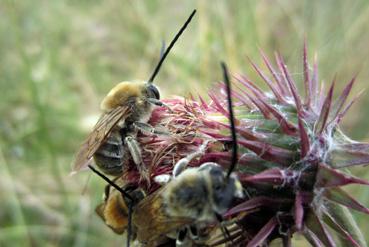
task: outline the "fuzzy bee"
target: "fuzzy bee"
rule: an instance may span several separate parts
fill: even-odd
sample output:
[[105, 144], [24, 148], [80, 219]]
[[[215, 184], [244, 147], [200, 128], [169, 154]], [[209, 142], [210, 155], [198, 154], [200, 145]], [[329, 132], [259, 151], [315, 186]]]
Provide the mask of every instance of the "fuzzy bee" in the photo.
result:
[[228, 177], [224, 171], [218, 164], [209, 162], [203, 164], [199, 167], [186, 169], [182, 173], [175, 177], [161, 190], [145, 198], [135, 206], [133, 213], [133, 224], [137, 230], [137, 237], [138, 241], [149, 246], [154, 242], [166, 236], [175, 237], [177, 246], [182, 246], [187, 241], [201, 242], [199, 234], [201, 227], [211, 223], [217, 222], [228, 209], [235, 198], [243, 198], [242, 186], [236, 176], [232, 174]]
[[109, 226], [115, 233], [120, 234], [124, 233], [128, 229], [129, 209], [129, 204], [133, 207], [144, 198], [146, 194], [144, 190], [135, 186], [131, 184], [126, 184], [122, 178], [115, 179], [113, 182], [129, 195], [132, 199], [126, 197], [118, 190], [109, 184], [105, 186], [104, 200], [101, 204], [96, 207], [95, 212], [100, 216], [107, 226]]
[[196, 11], [194, 10], [162, 55], [153, 73], [147, 82], [132, 82], [128, 81], [122, 82], [115, 86], [102, 101], [101, 106], [103, 113], [92, 131], [80, 148], [76, 156], [73, 170], [75, 172], [87, 167], [93, 158], [98, 167], [106, 174], [116, 176], [121, 174], [125, 166], [129, 161], [131, 157], [142, 177], [148, 179], [147, 169], [144, 165], [142, 159], [140, 146], [136, 139], [138, 130], [148, 133], [158, 134], [160, 132], [147, 123], [151, 115], [153, 106], [165, 106], [160, 100], [160, 94], [158, 89], [153, 82], [164, 60], [173, 46], [190, 22]]
[[121, 109], [121, 114], [117, 123], [112, 128], [108, 134], [107, 138], [96, 151], [93, 155], [96, 165], [105, 173], [111, 175], [118, 175], [122, 173], [122, 167], [129, 162], [129, 154], [142, 175], [147, 177], [146, 170], [141, 159], [141, 150], [139, 145], [135, 138], [138, 130], [153, 133], [157, 133], [155, 129], [147, 123], [150, 117], [153, 105], [162, 106], [164, 105], [159, 101], [160, 97], [159, 90], [152, 83], [144, 82], [131, 82], [128, 81], [120, 83], [111, 90], [101, 103], [101, 108], [104, 113], [103, 117], [112, 115], [117, 109]]
[[[198, 167], [187, 168], [187, 165], [194, 159], [201, 156], [206, 152], [208, 141], [205, 141], [197, 151], [178, 161], [174, 166], [173, 172], [172, 176], [161, 175], [161, 177], [156, 177], [156, 182], [160, 182], [164, 183], [162, 188], [135, 203], [131, 195], [127, 195], [128, 193], [115, 185], [105, 177], [99, 174], [119, 192], [109, 196], [117, 196], [129, 197], [131, 212], [132, 219], [128, 221], [129, 239], [133, 236], [139, 243], [145, 246], [156, 246], [168, 240], [168, 238], [174, 238], [177, 246], [191, 245], [191, 242], [202, 244], [204, 240], [200, 237], [207, 237], [209, 224], [211, 225], [220, 221], [223, 215], [230, 207], [235, 198], [243, 198], [243, 191], [241, 183], [233, 172], [237, 162], [237, 143], [228, 76], [225, 65], [223, 65], [228, 98], [232, 136], [232, 158], [231, 165], [226, 173], [222, 167], [215, 163], [211, 162], [207, 162]], [[104, 207], [110, 207], [118, 211], [120, 207], [116, 199], [106, 200]], [[116, 206], [110, 206], [107, 204], [113, 204]]]

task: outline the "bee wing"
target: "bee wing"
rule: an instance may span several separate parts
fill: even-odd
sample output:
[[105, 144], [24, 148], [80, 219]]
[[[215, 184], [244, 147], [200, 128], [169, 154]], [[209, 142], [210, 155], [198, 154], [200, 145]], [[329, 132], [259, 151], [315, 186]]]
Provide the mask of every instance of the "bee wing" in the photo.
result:
[[160, 189], [160, 190], [149, 196], [144, 198], [134, 209], [133, 216], [133, 223], [137, 228], [137, 238], [140, 242], [145, 243], [151, 243], [163, 237], [167, 234], [193, 222], [193, 219], [182, 217], [172, 217], [166, 214], [165, 209], [166, 205], [163, 203], [163, 199], [161, 195], [164, 189]]
[[113, 128], [121, 119], [125, 119], [129, 113], [129, 108], [126, 106], [119, 106], [114, 109], [108, 113], [102, 115], [94, 127], [94, 128], [87, 138], [81, 146], [76, 156], [73, 167], [73, 172], [76, 172], [84, 168], [86, 168], [94, 154], [106, 139]]

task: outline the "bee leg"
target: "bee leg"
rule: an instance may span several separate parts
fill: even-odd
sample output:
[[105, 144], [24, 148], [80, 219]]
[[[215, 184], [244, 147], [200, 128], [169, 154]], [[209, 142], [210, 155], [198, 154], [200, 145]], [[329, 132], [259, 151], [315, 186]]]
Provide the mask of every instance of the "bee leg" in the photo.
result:
[[154, 177], [154, 181], [160, 185], [164, 185], [168, 183], [169, 183], [172, 178], [172, 176], [168, 174], [160, 174], [162, 175], [158, 175]]
[[186, 246], [190, 246], [189, 243], [190, 245], [188, 237], [188, 231], [187, 227], [185, 227], [183, 228], [179, 230], [178, 229], [176, 241], [176, 246], [180, 246], [184, 247]]
[[141, 148], [140, 148], [138, 143], [135, 138], [131, 136], [127, 136], [126, 138], [125, 136], [125, 142], [132, 157], [135, 164], [138, 165], [142, 164], [142, 161]]
[[133, 125], [135, 128], [139, 130], [143, 133], [151, 135], [153, 134], [160, 135], [169, 135], [170, 133], [163, 130], [159, 130], [154, 128], [154, 127], [147, 123], [139, 122], [134, 122]]
[[168, 109], [170, 113], [171, 112], [172, 113], [173, 112], [171, 108], [166, 104], [157, 99], [153, 98], [148, 98], [147, 101], [152, 104], [160, 107], [164, 107]]
[[226, 224], [224, 224], [223, 218], [220, 214], [216, 213], [215, 212], [215, 216], [220, 226], [220, 229], [225, 238], [226, 238], [227, 242], [230, 241], [233, 245], [233, 240], [229, 231], [226, 226]]
[[199, 167], [199, 171], [205, 170], [209, 170], [217, 167], [220, 167], [219, 164], [218, 164], [214, 162], [206, 162], [200, 165], [202, 166]]
[[175, 177], [179, 175], [182, 171], [186, 169], [187, 166], [193, 159], [201, 156], [204, 155], [206, 148], [209, 142], [207, 139], [200, 147], [199, 150], [196, 151], [188, 155], [184, 158], [180, 159], [174, 166], [173, 171], [173, 176]]
[[195, 241], [199, 239], [199, 233], [197, 225], [193, 224], [188, 226], [187, 226], [190, 238], [193, 240], [195, 240]]
[[141, 151], [141, 149], [138, 142], [137, 141], [134, 137], [129, 135], [130, 136], [125, 137], [125, 144], [126, 144], [134, 162], [137, 166], [137, 168], [141, 176], [142, 176], [146, 179], [148, 179], [148, 173], [146, 168], [143, 163]]

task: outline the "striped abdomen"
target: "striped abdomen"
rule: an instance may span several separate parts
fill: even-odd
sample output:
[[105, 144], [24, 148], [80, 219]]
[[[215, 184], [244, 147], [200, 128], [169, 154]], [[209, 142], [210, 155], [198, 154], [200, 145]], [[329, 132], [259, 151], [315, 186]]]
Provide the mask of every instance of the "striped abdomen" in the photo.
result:
[[113, 130], [110, 134], [106, 141], [99, 148], [94, 155], [94, 159], [97, 166], [105, 173], [109, 175], [118, 175], [122, 174], [123, 166], [126, 162], [128, 158], [126, 149], [124, 147], [122, 138], [118, 130]]

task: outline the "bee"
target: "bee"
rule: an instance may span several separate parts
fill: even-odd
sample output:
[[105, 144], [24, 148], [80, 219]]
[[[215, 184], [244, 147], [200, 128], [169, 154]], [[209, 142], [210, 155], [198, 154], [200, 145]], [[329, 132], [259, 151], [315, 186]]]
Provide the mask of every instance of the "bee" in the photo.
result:
[[145, 82], [132, 82], [126, 81], [120, 83], [113, 88], [103, 100], [100, 107], [104, 111], [104, 116], [110, 114], [123, 106], [129, 110], [120, 117], [119, 121], [109, 131], [107, 138], [96, 151], [93, 155], [96, 165], [105, 173], [109, 175], [118, 175], [122, 173], [122, 169], [129, 161], [129, 153], [133, 161], [142, 175], [145, 175], [145, 168], [142, 161], [140, 147], [136, 139], [137, 131], [140, 130], [146, 132], [156, 133], [155, 129], [147, 123], [150, 117], [153, 105], [162, 106], [164, 105], [159, 101], [160, 97], [159, 91], [156, 86], [151, 83]]
[[136, 205], [133, 212], [132, 221], [137, 231], [137, 238], [139, 242], [146, 244], [150, 246], [152, 242], [165, 236], [171, 236], [176, 233], [177, 245], [181, 245], [188, 237], [195, 241], [198, 239], [199, 226], [208, 224], [217, 221], [221, 215], [225, 213], [229, 208], [234, 199], [243, 197], [242, 185], [233, 173], [229, 178], [224, 171], [218, 164], [209, 162], [203, 164], [199, 167], [193, 168], [188, 168], [179, 175], [171, 180], [167, 185], [157, 192], [148, 196]]
[[[107, 186], [105, 187], [104, 202], [97, 206], [95, 210], [98, 215], [104, 222], [108, 226], [117, 234], [122, 234], [127, 232], [127, 241], [126, 246], [129, 247], [132, 239], [136, 239], [137, 233], [137, 229], [134, 224], [132, 226], [132, 213], [137, 204], [146, 197], [145, 191], [135, 185], [125, 184], [124, 180], [120, 178], [116, 179], [113, 181], [97, 170], [92, 166], [88, 165], [94, 172], [108, 182]], [[154, 247], [169, 240], [165, 237], [161, 239], [157, 238], [152, 242]]]
[[[233, 171], [236, 165], [238, 155], [237, 142], [230, 89], [230, 85], [226, 66], [222, 64], [227, 91], [231, 130], [232, 134], [232, 161], [227, 173], [215, 162], [207, 162], [198, 167], [186, 168], [189, 162], [193, 159], [203, 154], [206, 149], [207, 142], [205, 141], [199, 150], [178, 161], [175, 165], [173, 171], [173, 178], [158, 191], [146, 197], [135, 206], [132, 218], [132, 222], [136, 230], [137, 240], [142, 243], [148, 246], [152, 246], [156, 239], [160, 239], [166, 236], [171, 236], [175, 235], [177, 246], [183, 246], [188, 239], [195, 242], [199, 240], [199, 232], [210, 224], [221, 220], [222, 216], [230, 207], [233, 201], [237, 198], [243, 198], [243, 189], [241, 184], [236, 175]], [[164, 180], [159, 177], [158, 180]]]
[[119, 178], [112, 181], [117, 185], [124, 191], [129, 194], [132, 199], [132, 201], [111, 185], [107, 184], [105, 188], [104, 199], [103, 203], [102, 203], [96, 207], [95, 211], [100, 218], [104, 221], [105, 224], [111, 228], [114, 232], [118, 234], [122, 234], [126, 231], [128, 227], [129, 211], [129, 206], [131, 202], [133, 208], [134, 206], [146, 196], [146, 194], [144, 190], [132, 184], [126, 184], [122, 178]]
[[103, 113], [92, 131], [80, 148], [76, 156], [72, 173], [87, 167], [93, 158], [96, 164], [105, 174], [117, 176], [122, 174], [124, 168], [130, 160], [129, 154], [143, 178], [148, 178], [147, 170], [143, 163], [142, 159], [140, 146], [136, 138], [138, 130], [147, 133], [160, 134], [161, 132], [156, 130], [148, 123], [152, 110], [153, 106], [165, 106], [160, 100], [160, 94], [158, 89], [153, 82], [160, 68], [166, 57], [193, 17], [197, 10], [194, 10], [162, 55], [152, 74], [147, 82], [135, 82], [125, 81], [120, 83], [113, 88], [102, 101], [100, 107]]

